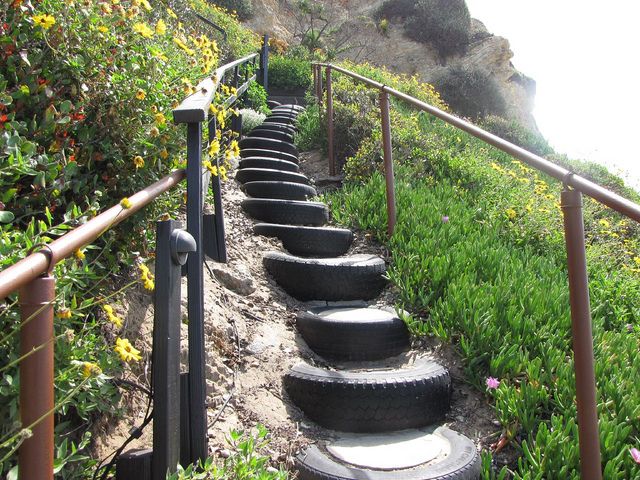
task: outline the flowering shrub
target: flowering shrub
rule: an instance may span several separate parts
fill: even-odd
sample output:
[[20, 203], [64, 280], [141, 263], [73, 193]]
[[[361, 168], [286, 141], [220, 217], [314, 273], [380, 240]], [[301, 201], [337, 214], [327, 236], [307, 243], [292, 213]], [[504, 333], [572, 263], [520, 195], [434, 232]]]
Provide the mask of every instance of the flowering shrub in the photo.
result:
[[[222, 35], [191, 19], [185, 23], [162, 2], [147, 0], [44, 0], [37, 2], [13, 0], [0, 4], [0, 142], [0, 270], [14, 263], [37, 244], [47, 243], [96, 215], [103, 208], [119, 204], [124, 209], [132, 207], [128, 196], [184, 163], [184, 130], [172, 123], [171, 110], [194, 89], [194, 85], [218, 66], [220, 59], [257, 51], [260, 39], [240, 25], [236, 17], [199, 0], [185, 4], [209, 17], [227, 29], [229, 42], [219, 45]], [[99, 412], [115, 412], [119, 397], [110, 377], [126, 372], [147, 353], [138, 351], [118, 308], [116, 295], [134, 287], [150, 294], [154, 288], [153, 276], [142, 259], [153, 251], [153, 230], [147, 223], [165, 211], [174, 211], [182, 205], [182, 191], [162, 198], [146, 210], [146, 218], [139, 214], [60, 264], [54, 269], [58, 280], [56, 303], [56, 359], [57, 469], [67, 478], [86, 478], [94, 462], [77, 451], [89, 443], [91, 420]], [[0, 410], [4, 420], [0, 428], [0, 474], [5, 475], [15, 462], [15, 451], [28, 431], [17, 422], [17, 366], [19, 362], [15, 334], [20, 321], [11, 299], [0, 307], [0, 356], [3, 360], [3, 379], [0, 383]], [[208, 152], [224, 159], [236, 154], [223, 118], [232, 112], [219, 107], [232, 90], [225, 87], [214, 103], [219, 115], [218, 150]], [[126, 279], [137, 262], [141, 277]]]

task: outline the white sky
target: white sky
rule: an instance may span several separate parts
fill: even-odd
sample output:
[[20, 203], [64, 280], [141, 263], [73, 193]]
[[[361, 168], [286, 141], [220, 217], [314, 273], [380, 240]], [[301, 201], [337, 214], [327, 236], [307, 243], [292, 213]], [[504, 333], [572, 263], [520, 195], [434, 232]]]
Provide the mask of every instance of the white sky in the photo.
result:
[[629, 173], [630, 182], [640, 186], [640, 148], [636, 145], [640, 135], [640, 4], [637, 0], [612, 0], [605, 2], [593, 0], [466, 0], [471, 15], [484, 23], [490, 32], [509, 39], [514, 54], [513, 63], [520, 71], [537, 81], [536, 105], [534, 114], [540, 130], [556, 150], [575, 158], [581, 158], [603, 163]]

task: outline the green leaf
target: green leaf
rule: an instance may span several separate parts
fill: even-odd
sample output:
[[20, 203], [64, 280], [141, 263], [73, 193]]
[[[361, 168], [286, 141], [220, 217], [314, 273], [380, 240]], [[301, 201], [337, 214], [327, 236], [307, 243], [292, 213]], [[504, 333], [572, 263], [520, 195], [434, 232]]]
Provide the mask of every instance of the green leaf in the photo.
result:
[[71, 101], [67, 100], [65, 100], [60, 104], [59, 108], [61, 113], [66, 115], [66, 114], [70, 113], [73, 108], [73, 105]]
[[0, 223], [10, 223], [15, 219], [15, 215], [12, 212], [8, 211], [0, 211]]

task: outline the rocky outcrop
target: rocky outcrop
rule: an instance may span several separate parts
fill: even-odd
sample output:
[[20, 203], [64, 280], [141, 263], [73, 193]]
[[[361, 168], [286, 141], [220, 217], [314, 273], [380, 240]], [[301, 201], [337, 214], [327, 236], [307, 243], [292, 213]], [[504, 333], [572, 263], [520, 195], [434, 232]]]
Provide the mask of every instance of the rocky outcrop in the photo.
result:
[[[383, 0], [323, 0], [329, 18], [338, 28], [334, 35], [341, 39], [347, 38], [351, 48], [341, 53], [341, 57], [357, 61], [366, 61], [379, 66], [384, 66], [397, 73], [416, 74], [427, 83], [443, 70], [454, 65], [483, 68], [497, 80], [507, 104], [507, 115], [532, 129], [538, 130], [532, 114], [535, 94], [535, 82], [515, 69], [511, 61], [513, 54], [507, 39], [491, 34], [479, 20], [473, 19], [471, 27], [471, 43], [464, 54], [451, 56], [442, 62], [436, 50], [428, 45], [411, 40], [404, 35], [403, 25], [391, 21], [386, 32], [382, 34], [373, 16]], [[248, 25], [261, 33], [266, 33], [289, 42], [293, 41], [301, 20], [296, 17], [295, 11], [286, 0], [254, 0], [255, 16]]]

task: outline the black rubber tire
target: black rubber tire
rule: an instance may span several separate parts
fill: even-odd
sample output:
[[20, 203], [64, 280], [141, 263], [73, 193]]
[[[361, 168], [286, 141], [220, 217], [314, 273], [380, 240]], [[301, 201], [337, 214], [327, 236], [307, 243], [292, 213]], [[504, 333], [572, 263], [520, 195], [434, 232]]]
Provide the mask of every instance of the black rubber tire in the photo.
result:
[[253, 181], [284, 181], [309, 185], [310, 181], [305, 175], [295, 172], [277, 170], [262, 168], [244, 168], [236, 172], [235, 179], [242, 184]]
[[474, 443], [468, 438], [445, 427], [441, 427], [436, 430], [449, 441], [451, 453], [437, 463], [430, 462], [424, 465], [402, 470], [373, 470], [341, 463], [330, 455], [321, 450], [317, 445], [313, 445], [300, 453], [295, 460], [299, 480], [478, 480], [481, 475], [481, 461]]
[[270, 115], [266, 117], [265, 122], [280, 123], [291, 125], [295, 124], [296, 118], [294, 117], [287, 116], [287, 114], [282, 113], [284, 114], [274, 115]]
[[255, 138], [253, 137], [267, 138], [281, 141], [291, 143], [293, 142], [293, 135], [289, 134], [279, 131], [263, 129], [258, 130], [254, 129], [244, 138]]
[[300, 113], [301, 112], [305, 110], [305, 107], [297, 104], [283, 104], [271, 109], [272, 113], [275, 109], [275, 111], [282, 110], [293, 110]]
[[[315, 353], [322, 357], [330, 360], [349, 361], [367, 361], [383, 359], [397, 355], [410, 348], [410, 336], [405, 322], [398, 317], [392, 309], [352, 308], [320, 307], [301, 312], [297, 316], [296, 325], [304, 340]], [[340, 318], [333, 318], [325, 314], [341, 312]]]
[[[268, 252], [263, 258], [263, 263], [265, 267], [279, 285], [289, 294], [302, 301], [315, 300], [333, 301], [352, 300], [365, 300], [374, 298], [379, 295], [387, 282], [383, 276], [386, 270], [384, 261], [379, 257], [372, 255], [355, 255], [346, 257], [311, 259], [293, 256], [278, 252]], [[286, 223], [284, 222], [268, 222], [272, 223]]]
[[252, 131], [263, 130], [273, 130], [278, 131], [289, 134], [293, 136], [295, 133], [295, 129], [291, 126], [282, 124], [270, 123], [266, 123], [268, 124], [263, 123], [255, 127]]
[[299, 153], [298, 149], [292, 143], [261, 137], [246, 137], [239, 141], [239, 145], [240, 149], [249, 148], [259, 148], [280, 151], [298, 157]]
[[339, 256], [345, 254], [349, 248], [353, 240], [353, 235], [351, 231], [346, 229], [329, 228], [297, 227], [281, 225], [265, 224], [258, 224], [254, 226], [254, 233], [260, 235], [275, 237], [279, 238], [282, 242], [285, 249], [293, 255], [304, 256], [330, 257]]
[[446, 368], [430, 360], [418, 359], [412, 367], [398, 370], [350, 371], [333, 371], [314, 367], [304, 363], [295, 366], [284, 376], [284, 386], [291, 400], [312, 420], [324, 428], [357, 433], [376, 433], [423, 427], [442, 421], [450, 407], [451, 389], [451, 379]]
[[299, 172], [299, 166], [292, 162], [265, 157], [248, 157], [239, 161], [239, 169], [252, 168], [262, 168], [294, 172]]
[[288, 127], [292, 129], [296, 132], [298, 131], [297, 126], [293, 123], [286, 123], [276, 119], [265, 119], [265, 121], [260, 125], [265, 126], [269, 126], [273, 125], [284, 126]]
[[279, 199], [290, 200], [297, 200], [304, 201], [317, 195], [316, 189], [310, 186], [298, 183], [277, 181], [256, 181], [254, 182], [248, 182], [242, 185], [242, 189], [246, 195], [255, 198]]
[[328, 209], [325, 204], [314, 202], [273, 199], [257, 199], [251, 198], [243, 200], [241, 205], [244, 211], [252, 217], [263, 222], [294, 225], [312, 225], [317, 226], [324, 225], [328, 220]]
[[282, 112], [273, 113], [267, 116], [264, 120], [271, 121], [274, 119], [279, 120], [277, 119], [282, 119], [284, 123], [295, 123], [298, 114], [294, 112], [288, 112], [280, 111]]
[[282, 105], [281, 103], [273, 100], [269, 100], [265, 103], [267, 103], [267, 107], [270, 109], [273, 109], [278, 107]]
[[241, 149], [240, 154], [241, 158], [256, 157], [263, 157], [274, 158], [289, 161], [298, 165], [299, 161], [297, 156], [273, 150], [266, 149], [252, 148], [245, 149]]

